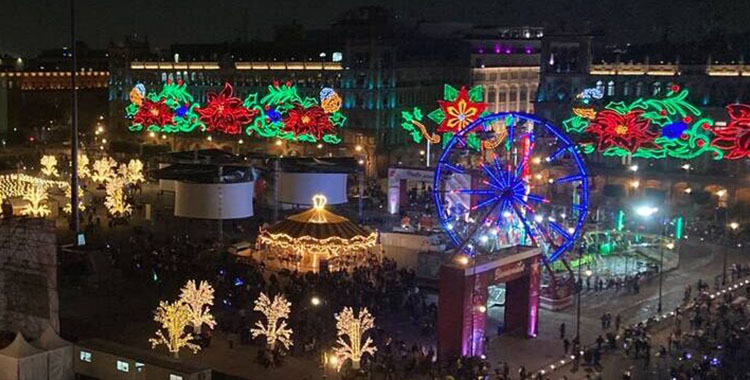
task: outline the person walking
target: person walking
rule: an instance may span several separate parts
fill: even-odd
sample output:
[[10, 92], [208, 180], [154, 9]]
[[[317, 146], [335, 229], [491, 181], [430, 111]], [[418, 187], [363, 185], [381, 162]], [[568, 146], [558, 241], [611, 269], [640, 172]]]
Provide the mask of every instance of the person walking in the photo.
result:
[[562, 323], [561, 323], [559, 328], [560, 334], [560, 339], [564, 339], [565, 337], [566, 330], [566, 326], [564, 322]]

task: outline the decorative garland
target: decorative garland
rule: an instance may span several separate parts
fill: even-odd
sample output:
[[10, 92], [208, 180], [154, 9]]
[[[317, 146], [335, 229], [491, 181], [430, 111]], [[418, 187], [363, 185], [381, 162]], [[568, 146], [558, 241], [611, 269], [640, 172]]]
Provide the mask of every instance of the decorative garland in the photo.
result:
[[[487, 103], [483, 101], [483, 87], [475, 86], [468, 90], [464, 87], [457, 89], [445, 83], [443, 99], [438, 101], [439, 107], [426, 116], [437, 125], [434, 133], [429, 133], [424, 123], [424, 114], [420, 108], [415, 107], [411, 110], [402, 111], [402, 121], [401, 126], [409, 133], [415, 143], [421, 143], [423, 138], [434, 144], [440, 143], [442, 139], [443, 145], [447, 144], [455, 133], [461, 130], [479, 118], [488, 114]], [[505, 137], [505, 134], [500, 133], [492, 140], [482, 141], [476, 134], [472, 133], [466, 136], [465, 146], [475, 150], [486, 149], [492, 149], [498, 146]]]
[[131, 103], [126, 108], [126, 117], [133, 120], [128, 130], [138, 132], [145, 129], [151, 132], [162, 133], [188, 133], [198, 129], [204, 132], [205, 126], [196, 112], [198, 104], [194, 103], [192, 95], [187, 92], [185, 84], [180, 80], [176, 84], [169, 81], [163, 85], [162, 91], [157, 94], [153, 92], [146, 95], [145, 85], [137, 84], [131, 91], [129, 95]]
[[690, 92], [673, 84], [663, 99], [638, 99], [631, 103], [619, 102], [611, 102], [600, 110], [591, 105], [588, 97], [578, 97], [583, 101], [573, 106], [573, 116], [562, 123], [568, 132], [584, 135], [581, 144], [582, 150], [588, 154], [596, 150], [605, 156], [647, 158], [665, 158], [692, 159], [706, 153], [712, 153], [715, 160], [724, 158], [724, 149], [712, 143], [714, 121], [702, 115], [701, 111], [686, 100]]
[[193, 98], [180, 80], [175, 85], [171, 81], [166, 83], [160, 93], [147, 93], [144, 85], [138, 84], [130, 92], [130, 103], [126, 109], [126, 116], [133, 121], [128, 129], [134, 132], [139, 132], [145, 129], [156, 133], [188, 133], [198, 129], [203, 132], [218, 132], [231, 135], [241, 134], [243, 130], [248, 135], [257, 134], [265, 138], [276, 138], [293, 141], [302, 141], [312, 143], [323, 142], [337, 145], [341, 140], [337, 130], [345, 125], [346, 118], [340, 110], [342, 103], [340, 96], [331, 88], [323, 88], [320, 94], [320, 99], [300, 96], [295, 86], [288, 82], [282, 85], [277, 82], [268, 87], [268, 92], [262, 98], [256, 93], [251, 93], [243, 100], [235, 96], [233, 87], [227, 82], [219, 93], [207, 93], [208, 102], [203, 106], [193, 102]]

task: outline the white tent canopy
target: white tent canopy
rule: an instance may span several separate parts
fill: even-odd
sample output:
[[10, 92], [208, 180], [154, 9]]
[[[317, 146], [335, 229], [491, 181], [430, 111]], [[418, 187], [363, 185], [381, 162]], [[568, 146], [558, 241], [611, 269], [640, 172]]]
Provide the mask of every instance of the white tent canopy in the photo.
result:
[[39, 338], [35, 343], [36, 346], [48, 352], [47, 353], [49, 375], [48, 380], [68, 380], [73, 379], [75, 375], [73, 367], [73, 356], [74, 352], [73, 345], [60, 337], [49, 324]]
[[36, 348], [27, 342], [21, 333], [19, 332], [12, 343], [0, 351], [0, 378], [10, 380], [30, 380], [47, 379], [48, 375], [47, 356], [46, 352]]

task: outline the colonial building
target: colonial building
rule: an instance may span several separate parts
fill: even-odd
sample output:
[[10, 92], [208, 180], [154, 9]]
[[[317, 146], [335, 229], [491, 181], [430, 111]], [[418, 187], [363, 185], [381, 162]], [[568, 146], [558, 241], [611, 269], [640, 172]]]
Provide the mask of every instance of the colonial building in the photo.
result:
[[[745, 90], [750, 84], [750, 68], [744, 64], [743, 51], [737, 49], [742, 38], [730, 36], [718, 41], [703, 41], [681, 44], [660, 43], [635, 46], [611, 46], [602, 44], [600, 37], [583, 30], [546, 31], [542, 40], [541, 77], [535, 105], [537, 113], [559, 125], [570, 116], [573, 103], [577, 94], [588, 88], [596, 88], [602, 95], [601, 104], [617, 101], [631, 102], [639, 98], [660, 97], [667, 93], [673, 84], [689, 90], [688, 101], [697, 106], [720, 127], [726, 124], [729, 118], [725, 107], [730, 104], [750, 102], [750, 91]], [[699, 201], [723, 205], [737, 201], [750, 202], [750, 188], [748, 184], [750, 169], [747, 160], [717, 161], [706, 155], [687, 161], [670, 158], [660, 160], [616, 159], [594, 153], [588, 156], [589, 166], [597, 176], [592, 182], [599, 193], [613, 185], [623, 190], [614, 192], [638, 195], [656, 191], [670, 199], [689, 204]], [[638, 171], [622, 171], [622, 165], [637, 165]]]

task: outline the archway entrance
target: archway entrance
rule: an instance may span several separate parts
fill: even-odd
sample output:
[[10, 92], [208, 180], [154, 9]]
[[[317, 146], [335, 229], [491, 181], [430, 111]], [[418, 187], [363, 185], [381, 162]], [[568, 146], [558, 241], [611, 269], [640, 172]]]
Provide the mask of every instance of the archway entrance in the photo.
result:
[[[541, 273], [540, 262], [542, 249], [526, 247], [512, 247], [500, 251], [495, 255], [475, 261], [457, 259], [443, 265], [440, 272], [440, 291], [438, 321], [438, 346], [440, 358], [446, 359], [461, 355], [478, 356], [484, 354], [484, 343], [487, 320], [487, 313], [494, 305], [495, 301], [490, 299], [490, 286], [494, 287], [493, 292], [503, 292], [502, 323], [504, 332], [529, 337], [535, 337], [537, 332], [537, 322]], [[504, 283], [504, 290], [497, 286]]]

